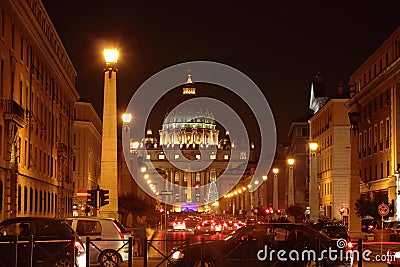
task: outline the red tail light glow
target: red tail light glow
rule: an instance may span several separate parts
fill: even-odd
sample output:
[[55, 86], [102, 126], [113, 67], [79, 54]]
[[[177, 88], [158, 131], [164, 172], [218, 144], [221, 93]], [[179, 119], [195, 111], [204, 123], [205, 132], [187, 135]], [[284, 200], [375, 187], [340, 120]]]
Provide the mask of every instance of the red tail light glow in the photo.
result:
[[79, 241], [75, 241], [74, 245], [77, 250], [81, 253], [83, 253], [84, 252], [84, 248], [80, 242]]

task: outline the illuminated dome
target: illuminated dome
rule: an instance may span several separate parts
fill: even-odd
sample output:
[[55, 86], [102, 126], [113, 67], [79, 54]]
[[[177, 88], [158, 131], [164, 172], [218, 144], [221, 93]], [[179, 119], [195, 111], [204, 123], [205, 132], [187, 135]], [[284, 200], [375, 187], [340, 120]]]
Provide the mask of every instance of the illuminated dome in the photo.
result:
[[[185, 145], [218, 145], [218, 130], [216, 130], [216, 124], [212, 113], [208, 110], [204, 110], [196, 103], [189, 107], [186, 105], [177, 107], [166, 115], [160, 133], [160, 145], [164, 146]], [[183, 88], [183, 95], [190, 96], [195, 95], [196, 89], [189, 73], [187, 81]]]

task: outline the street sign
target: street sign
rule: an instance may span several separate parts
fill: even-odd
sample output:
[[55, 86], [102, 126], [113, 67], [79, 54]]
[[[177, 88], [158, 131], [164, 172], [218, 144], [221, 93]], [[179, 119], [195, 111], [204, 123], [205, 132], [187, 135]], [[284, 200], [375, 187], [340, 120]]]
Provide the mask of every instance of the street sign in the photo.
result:
[[76, 196], [79, 200], [83, 201], [87, 199], [87, 189], [85, 188], [79, 188], [78, 190], [77, 188]]
[[388, 215], [389, 211], [389, 208], [387, 204], [382, 203], [382, 205], [381, 203], [378, 207], [378, 211], [379, 215], [383, 217]]
[[163, 190], [160, 192], [160, 195], [172, 195], [173, 193], [173, 191]]

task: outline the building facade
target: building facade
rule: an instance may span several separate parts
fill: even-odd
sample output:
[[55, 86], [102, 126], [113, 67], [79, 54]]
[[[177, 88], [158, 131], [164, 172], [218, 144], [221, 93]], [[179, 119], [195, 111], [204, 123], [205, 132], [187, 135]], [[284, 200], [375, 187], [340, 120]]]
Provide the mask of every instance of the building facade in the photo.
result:
[[12, 1], [3, 0], [0, 6], [1, 23], [0, 30], [0, 184], [0, 221], [9, 217], [32, 216], [59, 217], [72, 214], [73, 182], [71, 167], [72, 161], [72, 150], [73, 114], [74, 104], [79, 97], [75, 86], [76, 72], [41, 1], [32, 0], [26, 1], [22, 0]]
[[309, 135], [309, 126], [307, 121], [303, 122], [300, 121], [296, 122], [292, 122], [289, 130], [288, 135], [290, 141], [290, 145], [287, 154], [287, 158], [291, 158], [295, 159], [293, 168], [294, 188], [294, 201], [295, 205], [299, 205], [305, 208], [308, 206], [309, 196], [308, 198], [309, 164], [309, 155], [308, 151]]
[[368, 194], [373, 198], [377, 198], [394, 206], [398, 198], [396, 180], [395, 174], [398, 169], [399, 157], [399, 131], [397, 131], [399, 123], [399, 108], [400, 98], [399, 93], [400, 85], [400, 27], [351, 75], [349, 83], [351, 97], [347, 104], [350, 110], [360, 114], [360, 119], [357, 130], [358, 137], [357, 141], [351, 145], [351, 149], [356, 151], [358, 155], [358, 165], [361, 194]]
[[[342, 216], [348, 216], [350, 175], [350, 124], [348, 118], [348, 110], [345, 104], [348, 98], [338, 99], [332, 98], [323, 106], [309, 119], [310, 131], [310, 141], [318, 143], [318, 149], [316, 153], [317, 169], [317, 176], [319, 192], [319, 203], [320, 209], [319, 216], [323, 218], [342, 220]], [[342, 214], [339, 212], [343, 208], [346, 212]]]
[[[72, 143], [73, 149], [72, 166], [74, 185], [75, 197], [79, 188], [88, 190], [97, 188], [98, 182], [100, 178], [101, 152], [101, 139], [102, 123], [97, 113], [90, 102], [82, 100], [75, 103], [74, 117], [75, 117]], [[74, 199], [74, 203], [80, 205], [85, 204], [83, 200], [76, 197]]]
[[[149, 193], [159, 194], [163, 191], [171, 192], [171, 195], [163, 196], [159, 195], [159, 200], [172, 203], [172, 210], [177, 212], [188, 210], [206, 211], [211, 210], [237, 213], [245, 208], [243, 202], [239, 201], [235, 204], [219, 201], [222, 196], [219, 192], [224, 192], [235, 184], [241, 169], [247, 169], [243, 165], [247, 160], [251, 162], [253, 157], [251, 148], [249, 154], [232, 140], [231, 141], [228, 130], [222, 138], [210, 110], [204, 109], [199, 105], [195, 104], [188, 108], [176, 109], [168, 113], [159, 132], [159, 140], [152, 129], [148, 129], [144, 140], [131, 140], [131, 147], [136, 147], [131, 152], [131, 158], [129, 162], [134, 170], [144, 168], [142, 172], [138, 171], [134, 174], [140, 179], [147, 179], [149, 188], [142, 188]], [[182, 89], [183, 100], [192, 98], [196, 99], [196, 88], [189, 74], [187, 82]], [[154, 166], [157, 173], [163, 177], [162, 181], [155, 182], [153, 174], [148, 170], [150, 165]], [[190, 161], [184, 170], [173, 164], [167, 159], [173, 159], [179, 164], [185, 164], [186, 159]], [[197, 170], [202, 158], [211, 162], [207, 167], [201, 170]], [[217, 179], [224, 173], [228, 178], [221, 182]], [[240, 150], [240, 153], [231, 153], [231, 149]], [[229, 163], [231, 167], [227, 169]], [[209, 205], [204, 205], [205, 201]], [[132, 145], [137, 142], [136, 146]]]

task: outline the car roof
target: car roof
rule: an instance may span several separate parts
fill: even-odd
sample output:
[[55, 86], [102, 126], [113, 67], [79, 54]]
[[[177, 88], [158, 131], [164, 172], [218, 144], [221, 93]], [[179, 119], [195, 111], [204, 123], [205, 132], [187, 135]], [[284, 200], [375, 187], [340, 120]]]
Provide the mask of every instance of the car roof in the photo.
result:
[[63, 220], [59, 219], [44, 217], [16, 217], [18, 218], [14, 218], [3, 220], [5, 221], [0, 222], [0, 225], [8, 223], [17, 222], [24, 222], [41, 221], [50, 221], [55, 222], [53, 221], [60, 222]]
[[109, 221], [113, 221], [116, 219], [110, 218], [103, 218], [95, 217], [81, 216], [78, 216], [74, 217], [69, 217], [64, 219], [67, 220], [81, 219], [90, 220], [94, 220]]

